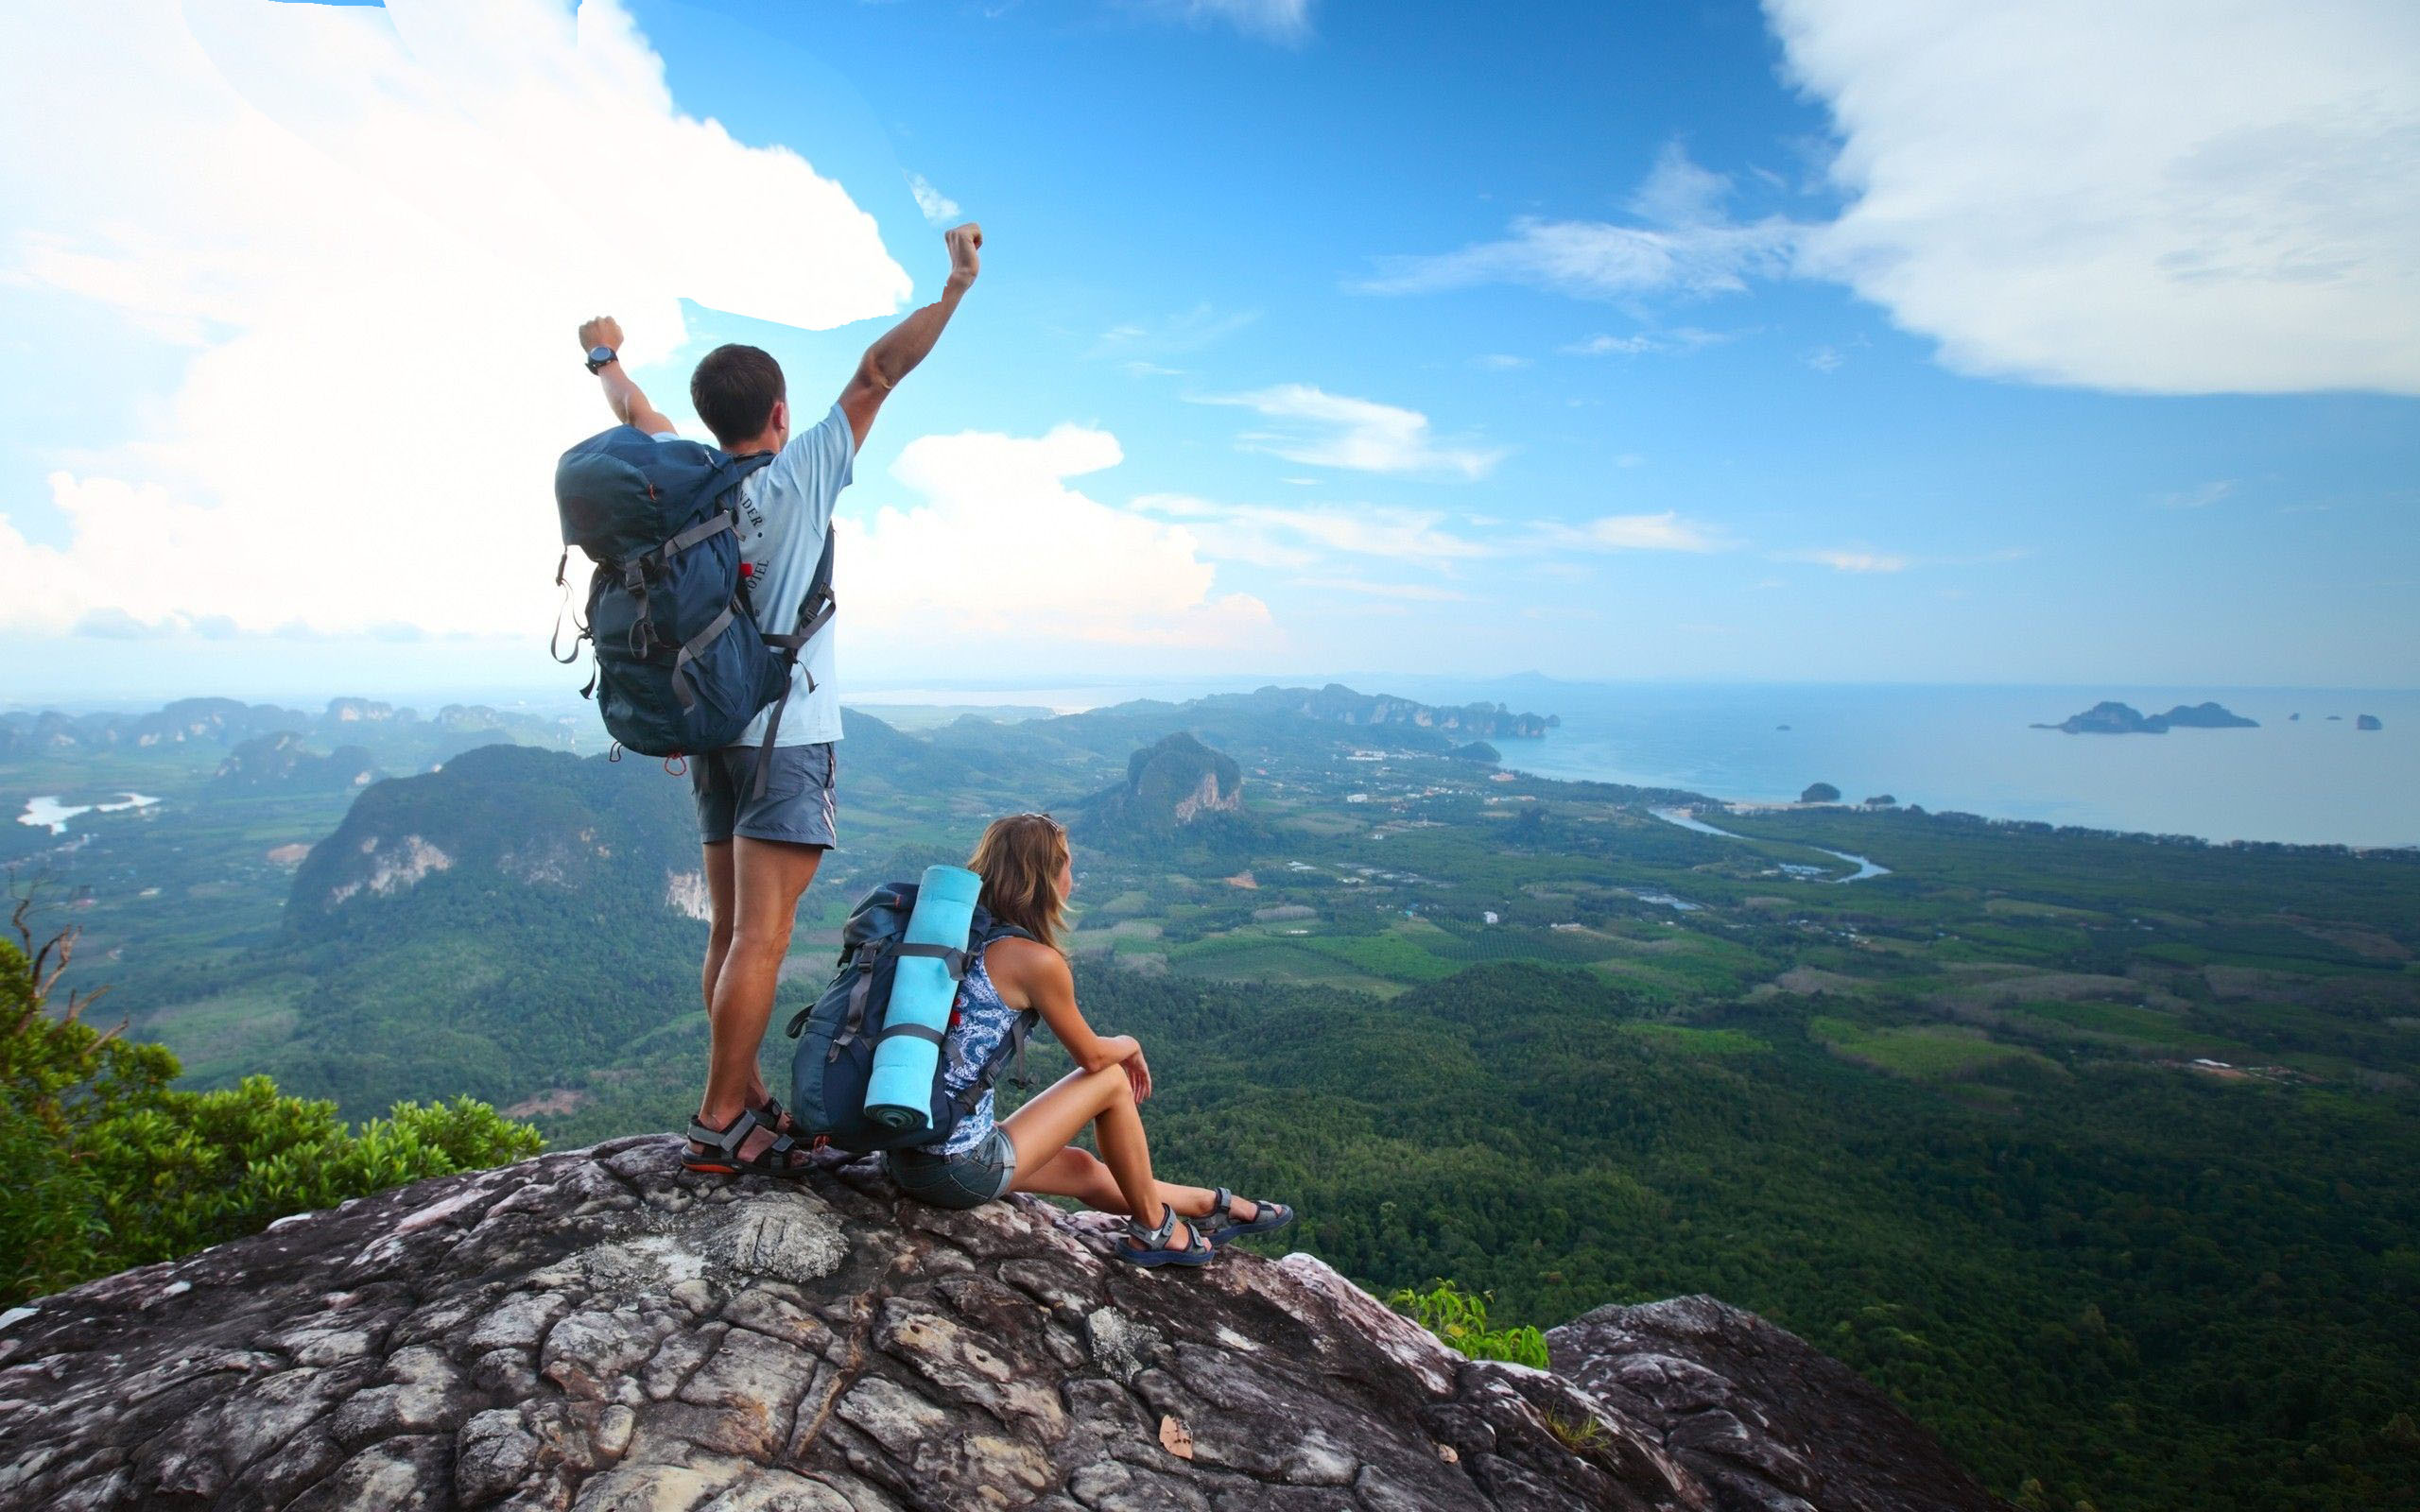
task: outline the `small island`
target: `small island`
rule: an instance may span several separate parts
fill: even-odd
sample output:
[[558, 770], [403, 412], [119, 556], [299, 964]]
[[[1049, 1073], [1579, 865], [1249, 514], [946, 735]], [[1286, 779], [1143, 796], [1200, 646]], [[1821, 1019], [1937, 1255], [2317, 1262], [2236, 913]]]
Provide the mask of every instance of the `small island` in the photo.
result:
[[1802, 794], [1799, 802], [1809, 804], [1828, 804], [1840, 802], [1841, 792], [1834, 785], [1819, 782], [1808, 786]]
[[2106, 700], [2056, 725], [2035, 724], [2031, 728], [2055, 730], [2067, 733], [2123, 734], [2163, 734], [2174, 728], [2209, 729], [2258, 728], [2258, 722], [2235, 713], [2213, 700], [2191, 706], [2178, 704], [2165, 713], [2144, 714], [2123, 702]]
[[2363, 713], [2357, 716], [2356, 723], [2356, 730], [2374, 731], [2382, 730], [2382, 723], [2377, 715]]

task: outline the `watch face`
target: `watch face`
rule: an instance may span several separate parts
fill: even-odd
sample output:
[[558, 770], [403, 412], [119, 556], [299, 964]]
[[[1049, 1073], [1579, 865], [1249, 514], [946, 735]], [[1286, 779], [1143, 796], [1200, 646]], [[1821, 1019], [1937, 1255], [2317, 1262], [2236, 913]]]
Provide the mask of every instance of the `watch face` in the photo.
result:
[[588, 354], [590, 364], [599, 366], [615, 358], [614, 349], [600, 345], [592, 349]]

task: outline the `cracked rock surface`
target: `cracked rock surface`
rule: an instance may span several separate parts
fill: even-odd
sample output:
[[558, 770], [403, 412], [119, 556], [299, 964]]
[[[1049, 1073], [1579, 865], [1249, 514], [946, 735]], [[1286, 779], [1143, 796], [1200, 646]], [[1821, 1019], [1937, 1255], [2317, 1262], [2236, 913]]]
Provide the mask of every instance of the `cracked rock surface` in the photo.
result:
[[1465, 1361], [1312, 1258], [1228, 1253], [1205, 1270], [1139, 1271], [1108, 1258], [1111, 1227], [1023, 1196], [959, 1213], [902, 1202], [873, 1161], [821, 1165], [803, 1182], [687, 1177], [673, 1137], [646, 1136], [425, 1183], [280, 1223], [266, 1233], [46, 1297], [0, 1320], [0, 1508], [498, 1508], [611, 1512], [927, 1512], [1030, 1507], [1042, 1512], [1409, 1512], [1579, 1508], [1857, 1512], [1999, 1507], [1875, 1390], [1789, 1334], [1706, 1298], [1594, 1313], [1550, 1334], [1559, 1374]]

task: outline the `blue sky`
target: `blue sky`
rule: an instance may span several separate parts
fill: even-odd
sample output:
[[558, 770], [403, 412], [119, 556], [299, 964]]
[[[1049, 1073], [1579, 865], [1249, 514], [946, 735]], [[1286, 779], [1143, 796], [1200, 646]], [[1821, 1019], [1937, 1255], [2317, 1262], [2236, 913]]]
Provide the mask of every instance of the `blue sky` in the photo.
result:
[[[221, 0], [124, 23], [157, 35], [59, 42], [48, 73], [105, 68], [145, 86], [155, 130], [226, 130], [260, 173], [198, 210], [137, 181], [105, 197], [123, 159], [9, 168], [0, 473], [0, 646], [43, 686], [170, 679], [549, 686], [536, 645], [552, 608], [544, 463], [600, 416], [567, 334], [593, 301], [626, 316], [638, 376], [674, 408], [694, 356], [724, 338], [769, 346], [811, 414], [892, 313], [938, 293], [940, 237], [909, 178], [986, 227], [985, 274], [939, 350], [884, 414], [845, 502], [843, 674], [867, 680], [1379, 672], [1624, 678], [2410, 686], [2419, 641], [2418, 242], [2420, 27], [2388, 4], [2253, 9], [2221, 23], [2156, 4], [2082, 37], [2086, 9], [1804, 0], [1673, 7], [1063, 0], [638, 1], [558, 58], [569, 23], [553, 0], [503, 0], [476, 22], [434, 0], [300, 34], [269, 7]], [[190, 581], [224, 510], [292, 560], [218, 596]], [[320, 77], [331, 37], [416, 81], [383, 124]], [[576, 136], [494, 105], [551, 90], [606, 124]], [[459, 464], [395, 463], [397, 433], [461, 438]], [[514, 524], [465, 571], [457, 532], [510, 512]], [[608, 142], [626, 99], [650, 134]], [[458, 586], [398, 588], [415, 560]], [[451, 182], [481, 224], [445, 227]], [[324, 208], [291, 189], [327, 175]]]

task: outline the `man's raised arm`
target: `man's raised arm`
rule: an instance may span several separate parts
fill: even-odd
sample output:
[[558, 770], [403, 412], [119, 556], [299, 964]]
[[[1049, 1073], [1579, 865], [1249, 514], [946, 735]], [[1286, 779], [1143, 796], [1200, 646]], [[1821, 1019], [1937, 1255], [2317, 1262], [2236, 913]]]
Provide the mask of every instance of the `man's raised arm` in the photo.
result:
[[634, 381], [631, 379], [616, 355], [624, 338], [617, 321], [610, 317], [596, 317], [579, 326], [579, 337], [583, 352], [589, 353], [592, 369], [600, 380], [606, 403], [616, 419], [652, 436], [674, 432], [673, 422], [651, 405]]
[[941, 300], [913, 313], [868, 348], [838, 402], [852, 428], [856, 444], [861, 447], [881, 406], [900, 380], [929, 353], [962, 297], [978, 276], [982, 232], [971, 221], [944, 233], [951, 266]]

